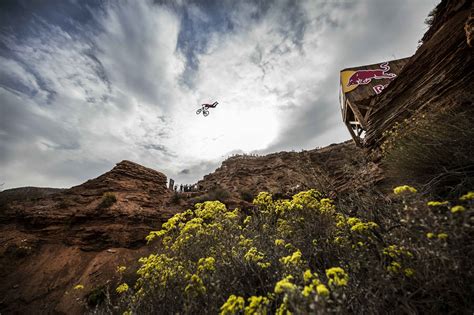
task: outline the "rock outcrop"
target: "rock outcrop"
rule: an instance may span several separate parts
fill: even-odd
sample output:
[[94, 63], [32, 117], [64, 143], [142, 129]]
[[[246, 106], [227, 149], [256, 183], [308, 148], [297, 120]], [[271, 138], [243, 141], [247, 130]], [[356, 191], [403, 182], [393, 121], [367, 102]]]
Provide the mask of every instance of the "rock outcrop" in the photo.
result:
[[216, 171], [204, 177], [197, 185], [203, 190], [210, 191], [217, 189], [222, 189], [230, 193], [232, 201], [239, 202], [236, 206], [245, 206], [243, 195], [255, 195], [261, 191], [270, 192], [280, 197], [287, 197], [297, 192], [311, 188], [316, 188], [334, 197], [338, 193], [344, 192], [348, 189], [355, 189], [353, 177], [363, 177], [366, 183], [374, 183], [383, 179], [381, 172], [375, 163], [366, 161], [363, 150], [355, 146], [352, 140], [344, 143], [332, 145], [324, 148], [298, 152], [282, 152], [261, 156], [238, 156], [227, 159]]
[[[247, 207], [252, 196], [261, 191], [269, 191], [284, 197], [304, 189], [315, 187], [332, 196], [352, 189], [364, 189], [364, 184], [384, 185], [384, 174], [377, 164], [367, 158], [366, 152], [349, 142], [301, 152], [283, 152], [262, 156], [237, 156], [224, 161], [221, 167], [198, 182], [199, 191], [177, 195], [166, 188], [166, 178], [164, 174], [128, 161], [122, 161], [109, 172], [78, 186], [59, 191], [45, 190], [34, 201], [15, 193], [14, 198], [0, 204], [0, 306], [0, 313], [46, 313], [75, 314], [83, 313], [88, 302], [92, 304], [107, 285], [114, 286], [122, 278], [115, 271], [118, 265], [136, 266], [136, 259], [151, 251], [144, 243], [144, 238], [150, 230], [158, 229], [163, 221], [175, 213], [209, 197], [218, 189], [227, 192], [227, 204], [231, 207]], [[372, 100], [377, 107], [372, 116], [367, 136], [370, 145], [377, 146], [383, 139], [383, 132], [415, 110], [435, 110], [440, 106], [472, 106], [474, 87], [474, 70], [472, 48], [468, 45], [472, 28], [471, 1], [444, 1], [439, 5], [431, 28], [425, 35], [423, 44], [388, 90]], [[84, 285], [84, 289], [73, 290], [76, 284]], [[133, 282], [133, 274], [125, 275]]]
[[[0, 207], [2, 222], [0, 229], [0, 275], [2, 279], [0, 286], [2, 297], [0, 301], [0, 313], [81, 313], [85, 308], [84, 295], [101, 288], [109, 281], [117, 280], [116, 265], [133, 265], [138, 257], [146, 254], [147, 250], [144, 238], [150, 230], [160, 227], [162, 223], [174, 213], [165, 205], [171, 194], [166, 187], [166, 175], [129, 161], [121, 161], [110, 171], [81, 185], [33, 199], [27, 198], [22, 202], [18, 198]], [[113, 194], [116, 200], [109, 205], [103, 203], [105, 193]], [[84, 291], [72, 289], [77, 284], [85, 285]]]
[[[37, 309], [44, 313], [82, 313], [85, 307], [88, 295], [118, 281], [115, 270], [118, 265], [135, 265], [138, 258], [148, 253], [150, 249], [145, 244], [144, 237], [152, 230], [159, 229], [162, 223], [175, 213], [190, 207], [196, 202], [215, 198], [213, 191], [218, 187], [228, 194], [225, 201], [230, 208], [249, 206], [252, 198], [260, 191], [269, 191], [281, 197], [285, 197], [302, 190], [315, 187], [332, 194], [352, 188], [354, 174], [370, 183], [382, 179], [380, 171], [375, 164], [362, 164], [363, 151], [350, 142], [319, 149], [299, 152], [282, 152], [259, 157], [247, 156], [237, 156], [224, 161], [221, 167], [198, 182], [199, 192], [183, 193], [177, 199], [175, 193], [166, 188], [167, 179], [164, 174], [129, 161], [121, 161], [111, 171], [70, 189], [57, 191], [32, 200], [28, 198], [18, 198], [0, 207], [2, 221], [0, 241], [0, 275], [5, 280], [0, 283], [0, 291], [5, 293], [0, 305], [0, 312], [34, 313]], [[84, 291], [72, 289], [77, 284], [85, 285]], [[107, 194], [112, 194], [114, 198], [104, 205]]]
[[[10, 203], [3, 213], [3, 220], [8, 223], [15, 222], [17, 229], [23, 229], [43, 240], [54, 241], [59, 240], [68, 245], [79, 245], [82, 250], [98, 250], [112, 246], [129, 247], [135, 247], [144, 243], [144, 237], [152, 227], [158, 225], [172, 215], [163, 207], [171, 192], [166, 187], [166, 176], [161, 173], [129, 161], [121, 161], [111, 171], [70, 189], [38, 199], [30, 201]], [[105, 192], [115, 195], [116, 201], [108, 207], [101, 206]]]
[[449, 1], [443, 0], [436, 8], [431, 27], [422, 38], [423, 43], [405, 66], [400, 74], [390, 85], [390, 89], [371, 100], [370, 107], [376, 108], [368, 118], [367, 131], [365, 141], [368, 146], [374, 148], [380, 145], [384, 139], [383, 132], [388, 130], [397, 122], [409, 117], [416, 111], [436, 111], [440, 108], [472, 107], [474, 96], [474, 55], [473, 48], [468, 45], [471, 39], [473, 2], [468, 0]]

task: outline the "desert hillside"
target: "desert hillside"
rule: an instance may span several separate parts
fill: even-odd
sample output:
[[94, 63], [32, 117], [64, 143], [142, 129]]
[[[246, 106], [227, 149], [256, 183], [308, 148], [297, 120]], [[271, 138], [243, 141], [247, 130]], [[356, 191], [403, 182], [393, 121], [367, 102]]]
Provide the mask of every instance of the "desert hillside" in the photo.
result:
[[[180, 194], [168, 189], [166, 174], [129, 161], [121, 161], [109, 172], [70, 189], [28, 188], [11, 189], [0, 192], [0, 293], [0, 314], [80, 314], [99, 308], [105, 312], [155, 313], [159, 312], [192, 313], [204, 306], [213, 311], [228, 310], [228, 314], [244, 312], [244, 300], [260, 296], [253, 313], [263, 310], [302, 313], [354, 312], [371, 313], [399, 306], [403, 313], [468, 313], [473, 308], [472, 271], [473, 204], [469, 192], [474, 190], [474, 170], [472, 133], [474, 84], [473, 33], [473, 7], [470, 1], [442, 1], [436, 10], [430, 28], [423, 38], [421, 46], [389, 88], [371, 101], [375, 109], [369, 121], [366, 148], [357, 147], [352, 141], [301, 152], [279, 152], [264, 156], [238, 155], [225, 160], [220, 167], [197, 182], [197, 190]], [[213, 235], [216, 247], [207, 239], [188, 244], [172, 233], [170, 228], [161, 234], [170, 237], [168, 245], [162, 240], [152, 246], [145, 239], [151, 231], [161, 231], [162, 224], [172, 217], [185, 226], [186, 214], [207, 223], [223, 224], [224, 233]], [[138, 278], [147, 295], [131, 291], [129, 299], [120, 299], [115, 288], [121, 283], [128, 283], [131, 289]], [[192, 268], [216, 272], [203, 290], [196, 277], [190, 272]], [[169, 258], [168, 264], [148, 265], [137, 260], [154, 253]], [[175, 279], [167, 274], [169, 294], [158, 290], [162, 285], [158, 269], [184, 275]], [[222, 264], [192, 251], [193, 246], [209, 253], [226, 253]], [[425, 205], [430, 198], [445, 201], [451, 208], [433, 210]], [[297, 230], [293, 235], [280, 233], [282, 219], [286, 220], [290, 229]], [[151, 274], [157, 272], [156, 279], [135, 272], [143, 264]], [[240, 241], [250, 248], [238, 254], [231, 250]], [[288, 251], [284, 257], [282, 248], [263, 256], [263, 251], [277, 244]], [[454, 280], [452, 294], [444, 292], [441, 286], [450, 283], [450, 274]], [[400, 195], [412, 193], [410, 186], [415, 187], [420, 197], [403, 199]], [[308, 295], [292, 293], [286, 289], [304, 286]], [[249, 226], [244, 239], [236, 240], [229, 238]], [[429, 283], [430, 269], [437, 272], [447, 271]], [[205, 203], [194, 211], [184, 212], [196, 204], [215, 200], [223, 203]], [[299, 279], [294, 272], [303, 272], [312, 266], [319, 266]], [[411, 256], [417, 256], [403, 270], [396, 264], [411, 260]], [[284, 262], [282, 267], [263, 271], [275, 262]], [[462, 212], [463, 217], [447, 222], [446, 218]], [[393, 187], [410, 183], [401, 191], [394, 193]], [[427, 267], [420, 262], [426, 259], [437, 259]], [[306, 231], [317, 234], [311, 239], [305, 240]], [[278, 204], [277, 199], [290, 199], [285, 206]], [[294, 218], [287, 213], [290, 209], [299, 209]], [[347, 262], [342, 273], [335, 265]], [[351, 234], [357, 225], [364, 233]], [[227, 226], [219, 220], [236, 220]], [[327, 275], [327, 286], [323, 284], [324, 269]], [[385, 271], [380, 283], [374, 279]], [[440, 295], [447, 303], [435, 302]], [[344, 273], [351, 267], [354, 276]], [[315, 297], [311, 303], [304, 299], [309, 296]], [[166, 303], [175, 305], [164, 311]], [[188, 282], [182, 287], [177, 279]], [[364, 299], [373, 299], [364, 307]], [[306, 250], [313, 245], [320, 249]], [[332, 242], [338, 237], [342, 244]], [[428, 295], [431, 289], [437, 296]], [[428, 242], [435, 244], [428, 250]], [[206, 210], [213, 215], [202, 215]], [[338, 229], [345, 224], [347, 230]]]

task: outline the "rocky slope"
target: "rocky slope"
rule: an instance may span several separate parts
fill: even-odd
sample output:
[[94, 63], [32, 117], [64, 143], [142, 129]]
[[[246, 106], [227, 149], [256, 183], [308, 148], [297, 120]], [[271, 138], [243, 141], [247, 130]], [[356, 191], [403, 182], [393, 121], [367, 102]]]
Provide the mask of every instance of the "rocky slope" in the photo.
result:
[[[283, 152], [262, 156], [237, 156], [224, 161], [221, 167], [198, 182], [199, 191], [177, 195], [166, 188], [166, 178], [164, 174], [128, 161], [123, 161], [110, 171], [81, 185], [65, 190], [44, 194], [33, 200], [27, 200], [21, 194], [0, 204], [0, 294], [0, 313], [53, 313], [76, 314], [85, 311], [87, 298], [92, 303], [108, 284], [113, 285], [120, 279], [115, 270], [118, 265], [134, 266], [137, 258], [146, 254], [148, 249], [144, 244], [144, 237], [149, 231], [160, 227], [161, 223], [173, 214], [190, 206], [195, 202], [222, 196], [230, 207], [247, 206], [252, 195], [264, 190], [283, 196], [311, 187], [316, 187], [333, 197], [340, 193], [374, 184], [383, 187], [387, 180], [376, 162], [369, 160], [365, 151], [347, 142], [320, 149], [300, 152]], [[420, 49], [387, 91], [373, 100], [377, 106], [368, 135], [369, 143], [376, 146], [381, 140], [383, 131], [416, 109], [430, 110], [438, 106], [457, 104], [472, 106], [473, 76], [472, 49], [468, 44], [470, 26], [470, 1], [443, 1]], [[117, 201], [104, 206], [104, 193], [113, 193]], [[83, 284], [84, 290], [72, 290], [76, 284]], [[0, 200], [7, 200], [6, 192], [0, 194]], [[132, 277], [131, 272], [124, 277]]]
[[[368, 182], [382, 179], [380, 171], [374, 163], [365, 164], [358, 160], [363, 158], [363, 151], [350, 142], [319, 149], [300, 152], [282, 152], [260, 157], [239, 156], [228, 159], [214, 172], [198, 182], [199, 191], [180, 194], [178, 199], [174, 193], [166, 188], [167, 179], [164, 174], [129, 161], [121, 161], [110, 171], [83, 184], [34, 199], [14, 200], [1, 206], [0, 248], [1, 274], [4, 280], [0, 284], [0, 291], [4, 293], [0, 306], [1, 312], [18, 311], [22, 313], [29, 313], [38, 310], [42, 312], [79, 313], [84, 310], [88, 293], [119, 280], [115, 270], [118, 265], [131, 265], [148, 252], [144, 239], [150, 230], [159, 228], [164, 221], [176, 212], [192, 206], [195, 202], [214, 198], [216, 187], [226, 192], [225, 201], [230, 208], [248, 206], [250, 200], [243, 198], [242, 192], [250, 193], [250, 199], [259, 191], [270, 191], [282, 197], [311, 187], [317, 187], [333, 195], [350, 188], [353, 175], [365, 176]], [[103, 206], [105, 193], [113, 193], [117, 200], [109, 206]], [[75, 284], [84, 284], [84, 291], [72, 290]]]
[[[169, 214], [164, 207], [170, 193], [166, 187], [166, 176], [158, 172], [128, 161], [122, 161], [110, 171], [81, 185], [45, 197], [30, 201], [10, 203], [3, 212], [3, 222], [13, 223], [44, 240], [59, 240], [68, 245], [78, 245], [83, 250], [98, 250], [111, 246], [133, 247], [143, 243], [143, 237], [149, 229], [167, 218]], [[103, 195], [108, 192], [114, 193], [117, 201], [109, 207], [101, 206]], [[131, 227], [124, 230], [124, 226]], [[93, 244], [88, 240], [94, 240]]]
[[[32, 200], [13, 201], [1, 207], [0, 248], [1, 274], [0, 290], [2, 297], [0, 301], [0, 312], [36, 313], [39, 309], [44, 313], [56, 312], [63, 313], [78, 313], [85, 307], [82, 302], [83, 292], [76, 292], [71, 289], [77, 283], [83, 284], [90, 291], [103, 285], [115, 276], [114, 271], [117, 265], [129, 263], [142, 255], [146, 250], [144, 238], [151, 229], [158, 226], [172, 214], [165, 204], [171, 194], [166, 187], [166, 176], [159, 172], [128, 161], [121, 161], [110, 171], [81, 185]], [[116, 202], [107, 207], [102, 205], [104, 193], [113, 193], [116, 197]]]
[[[254, 196], [261, 191], [267, 191], [283, 197], [289, 196], [299, 191], [311, 188], [316, 188], [332, 196], [350, 189], [355, 189], [353, 177], [363, 178], [368, 183], [378, 182], [384, 178], [381, 171], [376, 164], [367, 160], [363, 150], [355, 146], [352, 141], [339, 144], [334, 144], [324, 148], [298, 152], [282, 152], [261, 156], [238, 156], [227, 159], [216, 171], [204, 177], [197, 185], [205, 191], [212, 191], [218, 187], [228, 192], [235, 202], [240, 201], [248, 195]], [[237, 204], [242, 207], [246, 204]]]

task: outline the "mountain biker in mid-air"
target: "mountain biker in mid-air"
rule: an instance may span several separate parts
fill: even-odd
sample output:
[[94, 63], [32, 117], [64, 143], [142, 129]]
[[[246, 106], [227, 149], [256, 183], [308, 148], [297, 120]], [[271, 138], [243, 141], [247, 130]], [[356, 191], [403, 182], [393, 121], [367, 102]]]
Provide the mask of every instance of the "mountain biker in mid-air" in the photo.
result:
[[217, 101], [212, 104], [202, 104], [200, 109], [197, 110], [196, 113], [198, 116], [202, 110], [203, 116], [205, 116], [209, 115], [209, 108], [215, 108], [218, 104], [218, 102]]

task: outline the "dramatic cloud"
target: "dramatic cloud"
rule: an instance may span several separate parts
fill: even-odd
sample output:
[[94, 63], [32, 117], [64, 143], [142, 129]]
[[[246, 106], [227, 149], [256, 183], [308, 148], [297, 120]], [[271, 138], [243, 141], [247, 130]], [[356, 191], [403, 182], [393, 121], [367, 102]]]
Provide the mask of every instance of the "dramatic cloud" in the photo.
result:
[[[78, 184], [109, 169], [120, 160], [129, 159], [161, 171], [179, 183], [192, 183], [213, 170], [230, 154], [238, 152], [268, 153], [283, 150], [309, 149], [348, 139], [349, 135], [341, 121], [338, 100], [338, 75], [341, 68], [410, 56], [426, 28], [422, 21], [436, 4], [436, 0], [416, 1], [220, 1], [52, 1], [35, 3], [19, 2], [0, 4], [0, 183], [5, 182], [4, 188], [26, 185], [64, 187]], [[206, 117], [195, 114], [201, 103], [216, 101], [220, 104]]]

